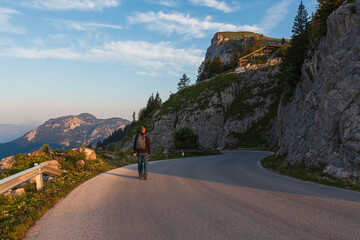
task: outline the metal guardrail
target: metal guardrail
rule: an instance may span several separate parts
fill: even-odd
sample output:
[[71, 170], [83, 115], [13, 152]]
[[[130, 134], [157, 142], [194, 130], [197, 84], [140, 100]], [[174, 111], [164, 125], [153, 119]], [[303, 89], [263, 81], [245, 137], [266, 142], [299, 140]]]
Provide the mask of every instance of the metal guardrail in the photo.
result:
[[41, 190], [43, 187], [43, 182], [42, 175], [43, 173], [51, 175], [59, 176], [66, 172], [66, 171], [55, 168], [42, 164], [40, 164], [28, 169], [8, 177], [0, 180], [0, 194], [2, 194], [15, 187], [35, 177], [36, 179], [36, 186], [37, 190]]

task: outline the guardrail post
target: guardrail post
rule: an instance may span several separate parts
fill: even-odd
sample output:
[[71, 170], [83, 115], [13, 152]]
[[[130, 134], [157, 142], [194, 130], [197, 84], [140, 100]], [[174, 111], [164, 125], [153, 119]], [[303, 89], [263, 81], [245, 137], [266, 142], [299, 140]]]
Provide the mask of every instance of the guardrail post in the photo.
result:
[[184, 157], [184, 149], [182, 149], [182, 157]]
[[[35, 177], [36, 181], [36, 189], [38, 190], [42, 190], [43, 188], [43, 177], [41, 172], [40, 174], [39, 174]], [[33, 164], [36, 166], [39, 164], [37, 163]], [[39, 171], [41, 171], [40, 168]]]

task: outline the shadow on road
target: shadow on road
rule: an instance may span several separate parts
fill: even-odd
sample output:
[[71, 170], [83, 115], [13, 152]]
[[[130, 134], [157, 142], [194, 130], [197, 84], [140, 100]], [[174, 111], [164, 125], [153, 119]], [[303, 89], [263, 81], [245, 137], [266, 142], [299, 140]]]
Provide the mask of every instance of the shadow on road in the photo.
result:
[[119, 174], [108, 172], [103, 173], [105, 174], [112, 175], [121, 177], [125, 178], [136, 179], [140, 179], [138, 177], [134, 176]]
[[[174, 159], [170, 160], [149, 162], [149, 172], [150, 178], [153, 173], [158, 174], [178, 177], [198, 180], [236, 186], [280, 192], [304, 195], [332, 199], [360, 202], [360, 193], [304, 181], [272, 173], [260, 166], [258, 161], [272, 154], [271, 152], [253, 151], [243, 151], [224, 151], [222, 155], [216, 155], [188, 158]], [[125, 166], [125, 168], [134, 172], [127, 175], [110, 172], [104, 173], [107, 174], [132, 179], [138, 179], [137, 172], [137, 164]]]

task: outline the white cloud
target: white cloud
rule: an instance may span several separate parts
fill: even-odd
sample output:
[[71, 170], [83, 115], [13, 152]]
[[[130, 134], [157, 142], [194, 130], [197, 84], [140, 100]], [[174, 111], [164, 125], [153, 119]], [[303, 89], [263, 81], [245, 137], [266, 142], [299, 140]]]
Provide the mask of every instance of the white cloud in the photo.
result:
[[46, 19], [52, 22], [55, 27], [61, 28], [65, 28], [71, 30], [85, 31], [89, 31], [98, 28], [103, 28], [118, 29], [116, 30], [122, 29], [122, 27], [118, 25], [114, 25], [101, 23], [93, 22], [83, 22], [67, 21], [63, 21], [52, 19]]
[[292, 2], [292, 0], [282, 0], [276, 4], [268, 9], [266, 11], [265, 16], [262, 20], [261, 22], [261, 26], [263, 27], [265, 33], [269, 32], [273, 29], [281, 22], [285, 19], [287, 12], [288, 14], [288, 9]]
[[169, 7], [174, 7], [178, 5], [178, 1], [174, 0], [147, 0], [145, 1], [153, 4], [157, 4]]
[[12, 39], [8, 38], [4, 38], [0, 37], [0, 45], [4, 45], [2, 46], [9, 45], [13, 45], [14, 43]]
[[0, 52], [0, 56], [4, 56], [20, 58], [31, 59], [44, 59], [48, 58], [67, 59], [65, 60], [74, 59], [78, 59], [82, 56], [72, 51], [69, 49], [64, 48], [58, 49], [40, 49], [32, 48], [34, 49], [18, 48], [11, 48], [9, 49], [5, 49], [1, 51]]
[[161, 12], [136, 13], [132, 16], [128, 17], [129, 22], [132, 24], [141, 23], [148, 24], [147, 27], [149, 30], [158, 31], [166, 34], [170, 34], [174, 32], [191, 37], [201, 38], [206, 36], [208, 31], [212, 33], [218, 31], [249, 31], [261, 33], [263, 29], [255, 25], [236, 25], [216, 22], [212, 21], [211, 17], [207, 16], [204, 20], [193, 18], [188, 14], [186, 15], [179, 12], [174, 12], [169, 14]]
[[119, 63], [127, 67], [136, 68], [136, 72], [139, 74], [154, 76], [161, 74], [167, 71], [181, 71], [187, 67], [198, 66], [201, 62], [204, 54], [203, 50], [189, 48], [185, 49], [175, 48], [168, 42], [152, 43], [141, 41], [114, 41], [105, 43], [102, 47], [91, 48], [84, 52], [75, 51], [69, 48], [48, 49], [30, 48], [11, 48], [0, 50], [0, 56], [4, 56], [20, 58], [35, 59], [46, 59], [50, 58], [68, 60], [75, 60], [93, 62], [112, 62]]
[[95, 10], [101, 10], [106, 7], [116, 7], [120, 5], [121, 4], [121, 0], [32, 0], [31, 5], [29, 3], [25, 3], [25, 5], [29, 5], [33, 7], [41, 9], [60, 10], [78, 10], [82, 11]]
[[239, 7], [237, 3], [238, 2], [233, 2], [233, 6], [229, 6], [225, 1], [209, 0], [191, 0], [189, 1], [196, 5], [204, 6], [216, 9], [224, 12], [227, 13], [236, 11]]
[[19, 12], [13, 9], [7, 8], [1, 8], [0, 6], [0, 32], [4, 32], [19, 33], [23, 33], [24, 31], [21, 27], [17, 27], [12, 25], [10, 22], [11, 15], [18, 14], [19, 14]]

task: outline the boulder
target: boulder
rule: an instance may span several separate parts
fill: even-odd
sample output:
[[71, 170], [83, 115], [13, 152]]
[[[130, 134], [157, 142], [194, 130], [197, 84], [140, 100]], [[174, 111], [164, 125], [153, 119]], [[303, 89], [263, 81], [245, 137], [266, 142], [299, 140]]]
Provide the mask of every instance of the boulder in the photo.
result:
[[59, 161], [53, 160], [49, 160], [51, 161], [47, 161], [40, 163], [42, 164], [53, 168], [60, 169], [61, 167], [61, 165], [57, 162]]
[[25, 194], [25, 192], [24, 188], [19, 188], [15, 190], [14, 195], [16, 195], [20, 196], [24, 194]]
[[76, 162], [76, 166], [80, 167], [84, 167], [85, 163], [85, 161], [84, 160], [80, 160]]
[[96, 158], [96, 154], [94, 150], [87, 148], [75, 148], [71, 150], [70, 154], [76, 155], [77, 154], [84, 153], [85, 155], [85, 160], [95, 160]]
[[13, 164], [14, 166], [15, 160], [15, 156], [12, 156], [4, 158], [0, 161], [0, 172], [4, 170], [12, 168]]

